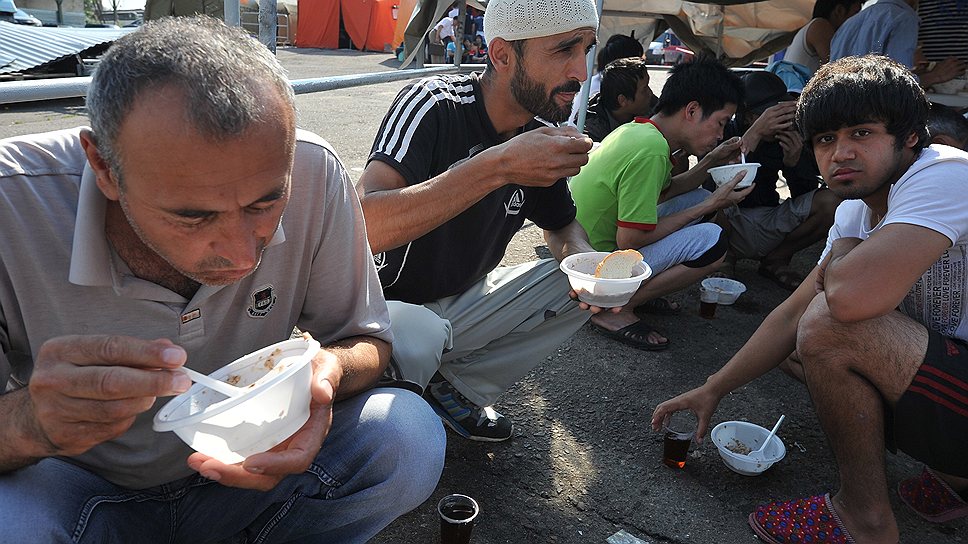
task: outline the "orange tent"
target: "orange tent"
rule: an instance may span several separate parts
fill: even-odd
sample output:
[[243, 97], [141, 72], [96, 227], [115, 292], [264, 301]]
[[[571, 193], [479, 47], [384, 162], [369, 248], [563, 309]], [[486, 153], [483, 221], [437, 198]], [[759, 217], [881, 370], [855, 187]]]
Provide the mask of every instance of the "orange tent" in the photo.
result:
[[399, 6], [400, 0], [338, 0], [334, 1], [300, 0], [298, 6], [299, 16], [296, 43], [297, 47], [334, 48], [339, 47], [339, 36], [340, 20], [354, 47], [361, 50], [380, 51], [392, 51], [399, 43], [394, 37], [397, 22], [393, 14], [400, 11]]

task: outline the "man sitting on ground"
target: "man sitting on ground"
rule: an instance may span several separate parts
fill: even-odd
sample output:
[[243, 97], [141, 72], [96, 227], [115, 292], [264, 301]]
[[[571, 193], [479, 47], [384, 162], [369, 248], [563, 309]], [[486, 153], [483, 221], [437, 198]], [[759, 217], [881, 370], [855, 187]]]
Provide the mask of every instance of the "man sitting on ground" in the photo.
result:
[[655, 97], [649, 86], [648, 68], [643, 58], [630, 57], [616, 60], [608, 64], [601, 73], [601, 85], [600, 92], [589, 100], [586, 116], [584, 131], [594, 142], [600, 142], [618, 126], [632, 121], [635, 117], [648, 116], [654, 105]]
[[968, 153], [947, 146], [929, 145], [926, 124], [928, 105], [916, 79], [904, 66], [881, 56], [848, 57], [821, 67], [799, 98], [796, 121], [806, 142], [811, 145], [828, 188], [843, 199], [818, 265], [790, 297], [775, 309], [731, 360], [701, 386], [657, 406], [651, 424], [657, 431], [666, 415], [686, 409], [698, 415], [697, 439], [704, 437], [717, 404], [726, 394], [784, 363], [805, 382], [839, 469], [841, 489], [836, 493], [760, 506], [748, 517], [752, 529], [766, 542], [898, 543], [900, 534], [890, 505], [884, 447], [900, 449], [928, 465], [920, 476], [901, 482], [898, 491], [903, 502], [929, 521], [944, 521], [968, 515], [968, 403], [968, 275], [963, 264], [968, 253], [968, 217], [961, 196], [968, 193]]
[[[680, 64], [673, 68], [651, 119], [637, 118], [636, 122], [624, 124], [607, 136], [578, 175], [572, 177], [570, 185], [578, 211], [578, 219], [596, 250], [638, 249], [652, 269], [653, 276], [645, 281], [621, 312], [596, 314], [591, 320], [599, 332], [639, 349], [658, 350], [668, 347], [668, 340], [635, 315], [634, 307], [689, 286], [717, 269], [726, 253], [727, 243], [722, 227], [707, 220], [718, 211], [741, 201], [752, 189], [733, 190], [742, 175], [711, 193], [699, 187], [706, 177], [708, 168], [738, 155], [740, 138], [735, 138], [717, 147], [725, 125], [742, 101], [743, 89], [738, 77], [717, 61], [698, 57], [694, 62]], [[671, 152], [680, 148], [689, 154], [706, 155], [698, 166], [673, 178]]]
[[[759, 163], [753, 192], [735, 207], [725, 210], [730, 229], [729, 238], [731, 252], [727, 259], [727, 267], [738, 258], [760, 260], [759, 273], [792, 292], [800, 283], [803, 277], [789, 266], [795, 253], [823, 239], [833, 222], [834, 212], [841, 200], [831, 191], [817, 188], [822, 182], [813, 156], [794, 127], [796, 101], [788, 93], [782, 80], [771, 72], [748, 72], [742, 77], [746, 95], [746, 104], [726, 129], [727, 136], [742, 135], [746, 161]], [[791, 196], [781, 202], [776, 187], [781, 171]]]
[[[391, 312], [394, 333], [392, 377], [426, 390], [425, 398], [451, 428], [468, 439], [488, 441], [507, 440], [513, 433], [511, 421], [488, 406], [587, 321], [590, 313], [569, 297], [570, 287], [557, 262], [570, 254], [593, 250], [576, 218], [565, 180], [585, 165], [592, 142], [572, 127], [551, 128], [534, 116], [554, 124], [565, 120], [586, 73], [585, 56], [594, 43], [599, 18], [593, 0], [491, 0], [484, 15], [489, 55], [483, 74], [433, 76], [407, 85], [398, 95], [377, 136], [360, 182], [368, 235]], [[511, 240], [527, 218], [542, 230], [553, 257], [512, 267], [498, 267]]]
[[[373, 389], [390, 359], [390, 322], [365, 237], [364, 218], [348, 175], [330, 146], [316, 135], [297, 130], [293, 90], [275, 56], [242, 30], [201, 15], [196, 18], [162, 18], [118, 39], [103, 57], [88, 89], [87, 106], [92, 126], [0, 140], [0, 370], [0, 506], [0, 524], [4, 542], [366, 542], [398, 516], [421, 504], [433, 492], [443, 466], [445, 438], [439, 421], [416, 394], [400, 389]], [[152, 431], [152, 416], [169, 398], [190, 388], [183, 364], [206, 374], [247, 353], [289, 338], [297, 326], [325, 346], [312, 361], [311, 412], [306, 424], [281, 445], [230, 465], [191, 450], [175, 434]]]

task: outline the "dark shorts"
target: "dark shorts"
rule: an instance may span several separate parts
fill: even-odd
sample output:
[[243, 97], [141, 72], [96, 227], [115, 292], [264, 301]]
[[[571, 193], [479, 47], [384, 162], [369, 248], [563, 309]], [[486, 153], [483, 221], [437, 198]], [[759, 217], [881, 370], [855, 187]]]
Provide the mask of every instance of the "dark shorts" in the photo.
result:
[[941, 472], [962, 477], [968, 477], [968, 344], [962, 341], [944, 337], [934, 331], [929, 331], [929, 341], [924, 361], [913, 380], [894, 408], [892, 416], [887, 418], [887, 444], [892, 451], [899, 449], [916, 459]]

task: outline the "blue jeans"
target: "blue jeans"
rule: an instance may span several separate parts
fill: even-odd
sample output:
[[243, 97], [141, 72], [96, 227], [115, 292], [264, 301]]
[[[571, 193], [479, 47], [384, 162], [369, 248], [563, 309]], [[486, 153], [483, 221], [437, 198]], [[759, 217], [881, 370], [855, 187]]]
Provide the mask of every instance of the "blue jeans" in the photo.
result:
[[195, 475], [153, 488], [138, 490], [124, 489], [61, 459], [52, 458], [0, 477], [0, 543], [37, 543], [86, 542], [94, 543], [205, 542], [248, 543], [303, 542], [364, 543], [397, 517], [415, 508], [433, 493], [444, 465], [445, 436], [439, 419], [421, 397], [403, 389], [375, 389], [334, 405], [333, 425], [317, 458], [305, 473], [289, 476], [269, 492], [229, 488]]

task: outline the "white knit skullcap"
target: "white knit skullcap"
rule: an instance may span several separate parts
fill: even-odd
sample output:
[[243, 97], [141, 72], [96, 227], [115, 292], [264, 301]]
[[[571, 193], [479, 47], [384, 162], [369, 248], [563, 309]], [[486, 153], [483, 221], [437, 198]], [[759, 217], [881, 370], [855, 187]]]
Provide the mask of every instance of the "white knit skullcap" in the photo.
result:
[[487, 4], [484, 16], [484, 29], [485, 39], [489, 44], [495, 37], [510, 41], [549, 36], [585, 27], [589, 27], [597, 30], [599, 22], [595, 0], [490, 0]]

